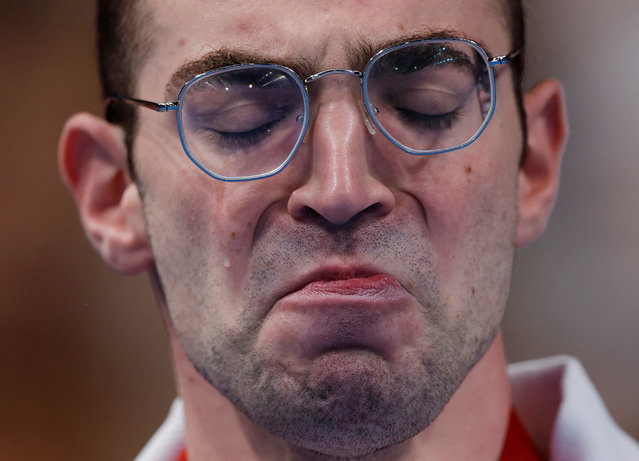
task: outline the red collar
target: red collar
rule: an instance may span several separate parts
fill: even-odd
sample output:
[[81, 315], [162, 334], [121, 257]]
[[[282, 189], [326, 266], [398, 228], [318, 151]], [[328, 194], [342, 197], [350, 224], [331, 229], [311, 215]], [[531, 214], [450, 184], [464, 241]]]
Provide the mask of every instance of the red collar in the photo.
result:
[[513, 408], [510, 415], [509, 424], [501, 455], [498, 461], [542, 461], [537, 453], [530, 438]]

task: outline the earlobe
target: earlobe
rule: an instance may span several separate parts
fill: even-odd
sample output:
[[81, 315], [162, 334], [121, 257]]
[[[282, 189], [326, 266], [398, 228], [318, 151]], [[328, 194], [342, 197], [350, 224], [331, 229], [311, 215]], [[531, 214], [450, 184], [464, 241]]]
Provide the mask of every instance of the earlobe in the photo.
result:
[[140, 273], [151, 266], [153, 259], [144, 219], [142, 205], [137, 184], [128, 175], [127, 152], [122, 129], [90, 114], [82, 113], [74, 116], [66, 123], [59, 142], [58, 157], [61, 174], [76, 202], [85, 231], [92, 244], [110, 266], [122, 273], [129, 275]]
[[527, 127], [527, 137], [523, 162], [520, 168], [518, 183], [518, 200], [519, 210], [515, 246], [522, 246], [530, 243], [539, 237], [545, 229], [558, 192], [561, 160], [568, 132], [562, 89], [559, 83], [553, 80], [544, 80], [528, 91], [524, 97], [524, 105]]

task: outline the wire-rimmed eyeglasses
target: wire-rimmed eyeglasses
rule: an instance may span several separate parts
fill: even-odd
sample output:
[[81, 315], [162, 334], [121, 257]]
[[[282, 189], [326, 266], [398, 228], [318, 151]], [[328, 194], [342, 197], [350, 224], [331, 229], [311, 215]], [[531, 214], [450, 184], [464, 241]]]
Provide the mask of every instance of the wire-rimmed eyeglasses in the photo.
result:
[[506, 64], [521, 53], [519, 49], [503, 56], [491, 57], [474, 41], [458, 38], [417, 40], [381, 50], [371, 58], [364, 71], [337, 69], [322, 71], [303, 79], [289, 68], [273, 64], [250, 64], [229, 66], [198, 75], [185, 84], [175, 102], [159, 103], [117, 95], [112, 97], [161, 112], [176, 111], [181, 142], [188, 157], [207, 174], [217, 179], [228, 181], [246, 181], [272, 176], [286, 167], [301, 144], [309, 123], [309, 100], [307, 84], [330, 74], [349, 74], [361, 79], [365, 111], [375, 127], [400, 149], [414, 155], [438, 154], [463, 148], [477, 139], [487, 126], [495, 110], [496, 96], [494, 66]]

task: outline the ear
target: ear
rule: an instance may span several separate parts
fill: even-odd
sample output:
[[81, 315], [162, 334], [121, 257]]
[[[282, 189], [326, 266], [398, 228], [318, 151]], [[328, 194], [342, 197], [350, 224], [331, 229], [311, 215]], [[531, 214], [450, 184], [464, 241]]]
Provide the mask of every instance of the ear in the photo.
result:
[[524, 109], [526, 114], [527, 138], [523, 162], [520, 168], [518, 181], [519, 201], [518, 223], [515, 240], [515, 246], [523, 246], [537, 239], [545, 229], [555, 201], [559, 187], [560, 167], [568, 131], [562, 88], [560, 84], [553, 80], [544, 80], [536, 85], [524, 95]]
[[151, 267], [153, 259], [144, 219], [141, 200], [137, 184], [129, 177], [127, 161], [127, 150], [122, 129], [90, 114], [83, 113], [73, 116], [66, 124], [60, 139], [58, 153], [59, 166], [64, 180], [76, 202], [85, 231], [91, 243], [110, 267], [124, 274], [131, 275], [139, 273]]

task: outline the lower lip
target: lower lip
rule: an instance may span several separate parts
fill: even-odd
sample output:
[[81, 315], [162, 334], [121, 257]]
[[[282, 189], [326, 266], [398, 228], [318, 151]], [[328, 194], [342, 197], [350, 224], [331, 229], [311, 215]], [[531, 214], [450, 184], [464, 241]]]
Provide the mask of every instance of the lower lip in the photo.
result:
[[275, 343], [283, 355], [294, 353], [306, 359], [312, 359], [329, 351], [354, 352], [365, 350], [384, 356], [391, 354], [396, 347], [403, 342], [411, 327], [413, 317], [409, 308], [413, 302], [410, 295], [395, 278], [387, 274], [376, 274], [368, 277], [357, 277], [334, 280], [316, 280], [278, 300], [270, 311], [262, 331], [264, 339]]

